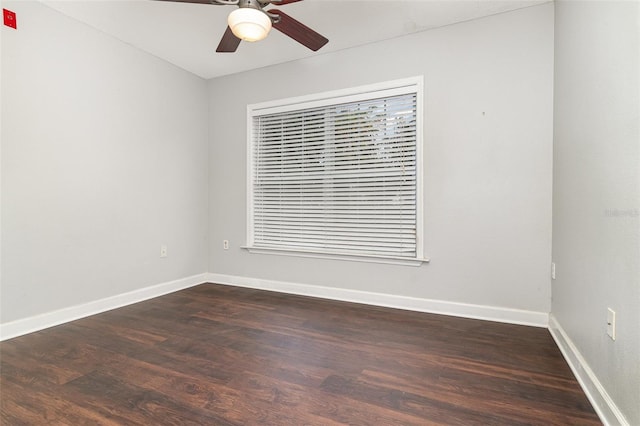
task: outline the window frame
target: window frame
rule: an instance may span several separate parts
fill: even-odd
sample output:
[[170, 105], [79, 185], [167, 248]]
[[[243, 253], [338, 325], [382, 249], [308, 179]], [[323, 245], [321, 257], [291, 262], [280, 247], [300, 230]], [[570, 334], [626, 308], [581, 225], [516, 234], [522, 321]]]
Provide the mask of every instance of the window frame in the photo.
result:
[[[252, 253], [286, 255], [291, 256], [368, 262], [417, 266], [430, 260], [424, 256], [424, 188], [423, 119], [424, 115], [423, 102], [423, 75], [344, 89], [287, 98], [247, 105], [247, 223], [246, 245], [242, 247]], [[329, 253], [318, 251], [260, 247], [254, 247], [254, 155], [255, 139], [253, 122], [256, 116], [313, 108], [394, 96], [414, 93], [416, 97], [416, 184], [416, 257], [403, 257], [357, 254]]]

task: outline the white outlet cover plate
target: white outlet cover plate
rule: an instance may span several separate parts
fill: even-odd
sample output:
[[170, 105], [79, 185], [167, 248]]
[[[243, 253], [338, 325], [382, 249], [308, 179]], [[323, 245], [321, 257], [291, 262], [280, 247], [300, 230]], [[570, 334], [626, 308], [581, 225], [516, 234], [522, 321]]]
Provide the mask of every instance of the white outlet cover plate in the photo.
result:
[[610, 308], [608, 308], [607, 313], [607, 333], [612, 340], [615, 340], [616, 336], [615, 335], [615, 319], [616, 315], [614, 311]]

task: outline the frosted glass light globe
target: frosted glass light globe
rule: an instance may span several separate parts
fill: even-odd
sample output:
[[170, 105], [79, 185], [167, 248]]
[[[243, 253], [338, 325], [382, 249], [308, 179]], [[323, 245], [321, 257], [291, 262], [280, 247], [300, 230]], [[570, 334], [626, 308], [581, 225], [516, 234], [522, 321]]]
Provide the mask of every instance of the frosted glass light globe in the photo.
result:
[[263, 12], [259, 10], [251, 8], [239, 8], [230, 13], [228, 17], [228, 24], [235, 36], [243, 40], [252, 42], [261, 40], [265, 38], [269, 32], [272, 26], [271, 19]]

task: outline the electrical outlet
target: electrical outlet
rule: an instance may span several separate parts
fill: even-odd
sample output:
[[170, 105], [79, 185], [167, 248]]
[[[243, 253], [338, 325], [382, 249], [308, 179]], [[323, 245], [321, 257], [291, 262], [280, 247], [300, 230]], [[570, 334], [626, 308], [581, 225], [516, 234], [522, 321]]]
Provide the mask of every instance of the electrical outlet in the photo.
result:
[[617, 339], [616, 338], [616, 334], [615, 330], [616, 324], [615, 325], [616, 319], [616, 313], [611, 308], [607, 308], [607, 333], [609, 337], [613, 340]]
[[167, 257], [168, 254], [167, 245], [161, 245], [160, 252], [160, 257]]
[[223, 248], [224, 250], [228, 250], [229, 248], [229, 240], [223, 240]]
[[551, 265], [551, 277], [554, 281], [556, 278], [556, 266], [555, 262], [552, 262]]

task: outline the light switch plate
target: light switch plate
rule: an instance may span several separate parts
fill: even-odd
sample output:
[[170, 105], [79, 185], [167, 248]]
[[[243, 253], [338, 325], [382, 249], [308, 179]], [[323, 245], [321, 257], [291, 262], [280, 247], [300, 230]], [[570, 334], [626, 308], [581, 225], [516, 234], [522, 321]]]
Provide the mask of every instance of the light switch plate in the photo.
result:
[[611, 308], [607, 308], [607, 333], [612, 340], [615, 340], [616, 338], [615, 328], [616, 324], [615, 325], [616, 319], [616, 313]]

